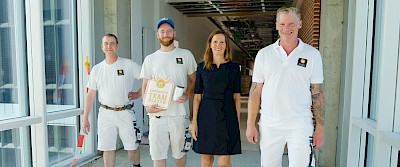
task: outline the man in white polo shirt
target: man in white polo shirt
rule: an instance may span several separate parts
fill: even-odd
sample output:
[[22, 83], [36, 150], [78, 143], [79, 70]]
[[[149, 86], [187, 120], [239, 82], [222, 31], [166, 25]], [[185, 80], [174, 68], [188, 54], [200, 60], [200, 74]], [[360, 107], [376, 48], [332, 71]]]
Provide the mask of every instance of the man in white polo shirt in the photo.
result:
[[171, 79], [175, 86], [184, 87], [184, 93], [175, 101], [171, 101], [169, 107], [165, 110], [159, 108], [159, 106], [146, 106], [146, 109], [149, 114], [149, 136], [150, 154], [153, 161], [154, 167], [165, 167], [169, 146], [171, 146], [172, 153], [172, 157], [176, 159], [176, 167], [184, 167], [186, 163], [185, 147], [185, 130], [188, 125], [189, 119], [187, 115], [189, 111], [189, 107], [188, 100], [193, 93], [196, 75], [196, 71], [197, 65], [192, 53], [188, 50], [175, 47], [173, 43], [176, 33], [174, 29], [174, 22], [168, 18], [162, 18], [157, 23], [157, 37], [160, 42], [160, 49], [146, 57], [143, 64], [140, 76], [143, 80], [142, 89], [144, 95], [143, 99], [146, 99], [145, 95], [147, 83], [156, 76], [158, 80], [162, 78], [166, 80]]
[[102, 39], [101, 47], [105, 55], [105, 59], [94, 67], [89, 77], [89, 81], [87, 86], [88, 90], [85, 102], [82, 126], [82, 132], [86, 134], [90, 131], [89, 115], [92, 105], [96, 97], [96, 93], [97, 91], [100, 104], [98, 119], [98, 150], [104, 151], [103, 156], [104, 162], [104, 166], [109, 167], [115, 166], [115, 155], [117, 135], [118, 133], [126, 151], [127, 149], [129, 158], [134, 167], [140, 167], [140, 156], [136, 134], [136, 130], [133, 123], [134, 118], [130, 111], [133, 106], [130, 100], [136, 99], [141, 96], [141, 92], [140, 88], [137, 92], [132, 92], [134, 81], [134, 79], [140, 79], [139, 77], [141, 66], [131, 60], [120, 57], [117, 54], [119, 46], [117, 37], [113, 34], [106, 34]]
[[[280, 38], [274, 43], [260, 50], [256, 56], [248, 106], [248, 115], [246, 135], [248, 142], [255, 144], [258, 140], [258, 133], [255, 124], [258, 112], [261, 113], [259, 124], [260, 136], [261, 162], [261, 166], [268, 167], [280, 167], [282, 162], [282, 156], [285, 144], [288, 146], [289, 158], [289, 166], [294, 167], [303, 167], [310, 166], [310, 157], [313, 147], [320, 148], [324, 142], [324, 108], [323, 79], [323, 71], [321, 55], [318, 50], [302, 42], [298, 37], [298, 31], [302, 26], [301, 16], [298, 9], [294, 7], [287, 8], [283, 7], [277, 10], [277, 20], [276, 25]], [[312, 117], [311, 106], [313, 107], [316, 124], [315, 131], [312, 122]]]

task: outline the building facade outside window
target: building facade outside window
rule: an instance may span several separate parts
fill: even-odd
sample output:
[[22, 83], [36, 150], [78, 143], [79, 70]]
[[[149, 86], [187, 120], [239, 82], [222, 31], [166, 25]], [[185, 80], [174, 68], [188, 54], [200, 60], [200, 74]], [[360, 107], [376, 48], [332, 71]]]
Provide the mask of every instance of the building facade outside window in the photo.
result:
[[24, 27], [25, 27], [24, 7], [23, 2], [25, 2], [21, 0], [19, 1], [0, 1], [0, 59], [1, 57], [0, 66], [0, 120], [2, 120], [24, 116], [28, 116], [27, 105], [27, 88], [26, 84], [27, 80], [26, 75], [26, 43]]
[[[17, 0], [13, 1], [7, 0], [2, 0], [0, 3], [0, 121], [27, 116], [28, 115], [27, 80], [26, 53], [25, 13], [23, 0]], [[0, 166], [27, 166], [27, 159], [29, 162], [30, 153], [29, 148], [30, 146], [28, 141], [29, 139], [28, 127], [23, 127], [0, 131]]]
[[[43, 0], [43, 13], [44, 47], [46, 90], [46, 107], [48, 113], [78, 108], [78, 100], [77, 81], [78, 77], [77, 68], [77, 45], [76, 18], [76, 2], [72, 0]], [[52, 165], [72, 157], [76, 144], [76, 135], [78, 131], [78, 124], [77, 117], [71, 117], [60, 119], [47, 122], [49, 160], [49, 164]]]
[[76, 20], [76, 5], [75, 1], [57, 0], [43, 0], [43, 15], [44, 33], [45, 65], [46, 91], [46, 96], [47, 112], [50, 112], [68, 109], [76, 108], [78, 100], [76, 94], [77, 96], [77, 43]]

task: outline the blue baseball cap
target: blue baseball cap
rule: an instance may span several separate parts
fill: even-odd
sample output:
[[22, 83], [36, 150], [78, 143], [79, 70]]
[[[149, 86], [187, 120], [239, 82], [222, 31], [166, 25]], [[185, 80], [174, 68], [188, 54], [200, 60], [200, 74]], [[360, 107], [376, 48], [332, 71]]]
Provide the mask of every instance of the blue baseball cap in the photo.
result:
[[157, 22], [157, 30], [161, 25], [162, 24], [166, 23], [170, 24], [171, 27], [174, 28], [174, 23], [172, 19], [168, 18], [165, 18], [165, 17], [161, 19]]

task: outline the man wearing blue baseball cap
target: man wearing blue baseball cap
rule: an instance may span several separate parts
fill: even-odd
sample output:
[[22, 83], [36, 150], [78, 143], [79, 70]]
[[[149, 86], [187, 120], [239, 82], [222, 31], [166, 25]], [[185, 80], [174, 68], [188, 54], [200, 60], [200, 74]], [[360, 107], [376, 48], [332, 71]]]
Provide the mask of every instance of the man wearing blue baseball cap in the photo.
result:
[[143, 64], [140, 76], [143, 80], [142, 90], [143, 92], [143, 99], [147, 99], [145, 94], [148, 81], [154, 78], [160, 79], [169, 80], [176, 86], [184, 89], [184, 94], [174, 101], [171, 101], [167, 109], [160, 109], [160, 107], [156, 105], [152, 105], [146, 106], [146, 109], [149, 114], [149, 136], [150, 154], [153, 161], [154, 167], [165, 167], [169, 147], [171, 144], [172, 155], [176, 160], [176, 167], [184, 167], [186, 163], [186, 153], [190, 148], [191, 143], [185, 132], [189, 122], [189, 115], [188, 117], [189, 108], [188, 99], [193, 95], [196, 73], [197, 64], [192, 53], [188, 50], [175, 47], [173, 43], [176, 35], [174, 28], [175, 26], [173, 20], [169, 18], [162, 18], [156, 23], [157, 33], [157, 37], [160, 43], [160, 49], [146, 57]]
[[174, 28], [174, 23], [172, 19], [168, 18], [164, 18], [160, 19], [157, 23], [157, 30], [162, 24], [167, 23], [172, 27], [173, 30]]

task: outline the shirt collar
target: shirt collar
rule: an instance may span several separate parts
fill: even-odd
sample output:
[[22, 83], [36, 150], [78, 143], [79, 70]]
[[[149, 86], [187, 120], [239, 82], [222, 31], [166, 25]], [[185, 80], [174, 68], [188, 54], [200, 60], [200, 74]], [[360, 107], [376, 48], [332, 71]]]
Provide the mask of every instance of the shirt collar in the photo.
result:
[[[303, 50], [305, 43], [299, 38], [297, 38], [299, 42], [298, 46], [295, 48], [301, 49], [299, 50]], [[279, 39], [273, 44], [273, 48], [276, 49], [282, 46], [279, 45], [279, 43], [280, 39]]]

